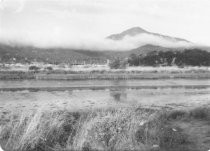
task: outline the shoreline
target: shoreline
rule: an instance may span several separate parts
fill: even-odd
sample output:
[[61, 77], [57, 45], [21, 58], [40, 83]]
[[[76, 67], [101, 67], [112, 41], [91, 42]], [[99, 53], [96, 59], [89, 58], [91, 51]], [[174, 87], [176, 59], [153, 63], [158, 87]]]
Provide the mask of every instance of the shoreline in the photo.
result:
[[158, 89], [176, 88], [194, 89], [204, 89], [210, 88], [210, 85], [177, 85], [159, 86], [145, 86], [147, 85], [139, 86], [121, 86], [115, 85], [117, 86], [80, 86], [62, 87], [25, 87], [7, 88], [0, 88], [0, 92], [5, 92], [10, 91], [8, 92], [23, 91], [28, 91], [32, 92], [45, 91], [49, 92], [58, 91], [65, 91], [82, 90], [104, 90], [109, 89], [113, 90], [120, 89], [155, 89], [153, 90]]
[[100, 74], [96, 73], [92, 74], [85, 73], [81, 74], [35, 74], [35, 79], [40, 80], [119, 80], [138, 79], [176, 79], [180, 78], [189, 79], [210, 79], [210, 72], [206, 73], [166, 73], [168, 72], [158, 73], [143, 72], [141, 73], [110, 73]]
[[162, 72], [141, 72], [137, 73], [129, 72], [112, 72], [96, 73], [84, 72], [72, 73], [68, 73], [62, 72], [64, 73], [38, 72], [39, 73], [33, 72], [12, 71], [8, 72], [0, 72], [0, 80], [28, 80], [32, 79], [41, 80], [117, 80], [138, 79], [180, 79], [178, 78], [187, 79], [210, 79], [210, 73], [209, 71], [203, 72], [197, 72], [199, 71], [191, 72], [166, 72], [168, 71]]

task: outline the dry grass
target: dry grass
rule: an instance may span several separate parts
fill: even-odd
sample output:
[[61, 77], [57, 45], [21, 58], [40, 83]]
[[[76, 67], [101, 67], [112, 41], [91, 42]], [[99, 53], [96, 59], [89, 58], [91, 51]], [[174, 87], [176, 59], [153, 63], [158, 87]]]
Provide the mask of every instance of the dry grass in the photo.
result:
[[189, 151], [194, 149], [196, 144], [190, 139], [189, 135], [185, 133], [183, 129], [173, 124], [174, 121], [183, 120], [189, 118], [204, 120], [209, 120], [209, 108], [199, 108], [189, 111], [164, 111], [134, 107], [123, 107], [125, 108], [94, 109], [96, 110], [72, 112], [62, 109], [51, 110], [45, 109], [46, 110], [41, 109], [36, 111], [25, 112], [14, 118], [11, 118], [15, 116], [10, 116], [9, 122], [2, 124], [0, 131], [0, 137], [1, 143], [5, 150], [12, 151], [50, 151], [54, 150], [59, 151], [81, 150], [85, 151], [96, 150], [136, 150], [149, 151], [153, 150], [170, 151]]

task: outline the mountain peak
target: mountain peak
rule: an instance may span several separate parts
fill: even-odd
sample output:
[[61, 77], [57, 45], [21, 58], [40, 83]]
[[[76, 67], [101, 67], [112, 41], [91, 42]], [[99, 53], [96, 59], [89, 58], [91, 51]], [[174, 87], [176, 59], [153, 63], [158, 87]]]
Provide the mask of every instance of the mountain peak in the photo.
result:
[[131, 36], [134, 36], [141, 33], [147, 33], [149, 32], [140, 27], [134, 27], [132, 28], [131, 28], [121, 33], [122, 34], [127, 34]]
[[166, 40], [166, 41], [175, 42], [185, 42], [189, 43], [189, 41], [181, 38], [166, 36], [168, 35], [164, 35], [157, 33], [149, 32], [149, 31], [142, 29], [144, 28], [138, 27], [134, 27], [129, 29], [128, 29], [122, 32], [117, 34], [113, 34], [107, 37], [108, 39], [115, 40], [121, 40], [127, 36], [133, 37], [143, 34], [148, 34], [146, 35], [152, 36], [156, 38], [160, 38]]
[[108, 39], [117, 40], [121, 40], [126, 36], [135, 36], [139, 34], [145, 33], [149, 33], [149, 32], [140, 27], [133, 27], [129, 29], [122, 32], [118, 34], [113, 34], [107, 37]]

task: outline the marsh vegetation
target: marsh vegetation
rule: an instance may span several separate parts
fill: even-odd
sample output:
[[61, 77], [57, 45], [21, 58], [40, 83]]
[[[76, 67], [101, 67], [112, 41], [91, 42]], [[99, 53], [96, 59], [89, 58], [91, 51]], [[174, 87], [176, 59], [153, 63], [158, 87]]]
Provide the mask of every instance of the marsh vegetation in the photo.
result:
[[84, 110], [73, 112], [69, 110], [59, 108], [51, 110], [45, 108], [37, 110], [32, 110], [18, 113], [2, 113], [6, 119], [1, 118], [1, 125], [0, 138], [2, 147], [6, 150], [11, 151], [42, 151], [62, 151], [81, 150], [85, 151], [98, 150], [139, 150], [150, 151], [154, 150], [165, 151], [199, 151], [208, 150], [210, 147], [210, 107], [202, 107], [184, 110], [173, 110], [165, 108], [159, 109], [153, 109], [138, 107], [108, 108], [104, 109]]

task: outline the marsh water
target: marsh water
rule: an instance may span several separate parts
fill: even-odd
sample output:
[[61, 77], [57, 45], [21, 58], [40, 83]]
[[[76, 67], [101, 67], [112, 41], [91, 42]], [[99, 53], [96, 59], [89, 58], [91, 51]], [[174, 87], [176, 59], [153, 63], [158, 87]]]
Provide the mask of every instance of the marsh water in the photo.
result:
[[62, 107], [74, 109], [82, 109], [99, 107], [122, 106], [140, 105], [144, 106], [159, 107], [165, 106], [172, 107], [191, 107], [193, 106], [210, 104], [210, 79], [159, 79], [157, 80], [96, 80], [66, 81], [38, 80], [4, 81], [0, 81], [0, 107], [36, 107], [45, 106], [58, 107]]

